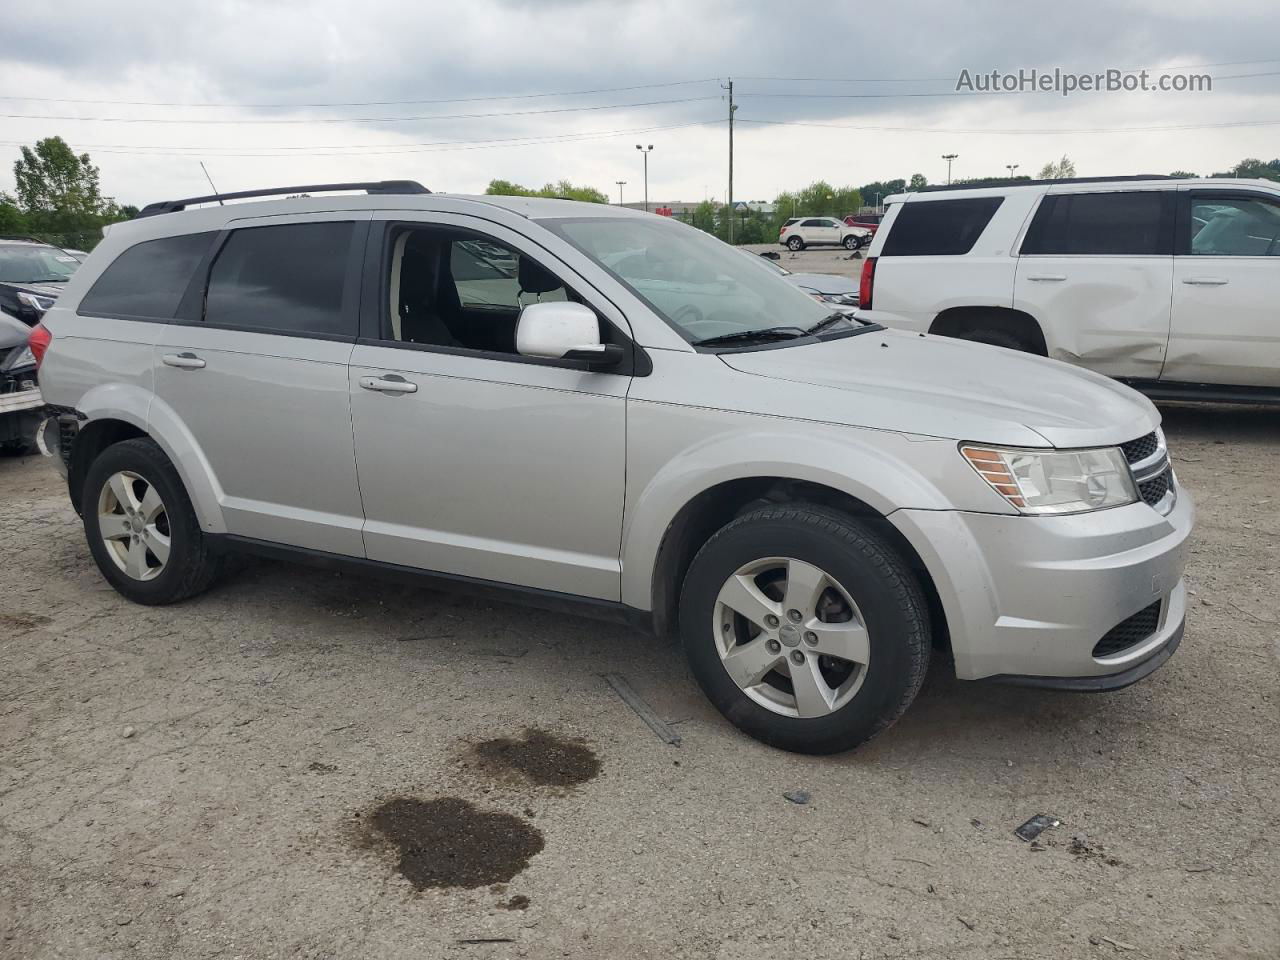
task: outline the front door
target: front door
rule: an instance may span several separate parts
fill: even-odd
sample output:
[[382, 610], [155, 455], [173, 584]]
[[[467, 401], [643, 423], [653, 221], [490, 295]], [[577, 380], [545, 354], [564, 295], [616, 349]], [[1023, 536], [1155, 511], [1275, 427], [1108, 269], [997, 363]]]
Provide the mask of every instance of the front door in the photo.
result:
[[515, 352], [515, 327], [522, 307], [540, 300], [575, 298], [598, 310], [604, 339], [618, 339], [626, 321], [565, 266], [514, 232], [484, 219], [439, 213], [427, 219], [376, 221], [373, 239], [383, 250], [365, 283], [376, 290], [373, 322], [354, 350], [350, 370], [351, 404], [368, 558], [437, 572], [607, 600], [620, 599], [620, 542], [625, 476], [625, 407], [629, 375], [591, 371], [563, 362], [522, 357]]
[[193, 468], [212, 478], [229, 534], [351, 556], [363, 556], [361, 503], [356, 478], [347, 384], [347, 365], [357, 332], [360, 267], [369, 213], [342, 220], [332, 215], [236, 222], [216, 247], [203, 297], [196, 297], [197, 314], [166, 325], [154, 352], [156, 377], [152, 419], [165, 418], [190, 438], [189, 456], [204, 461]]
[[1180, 193], [1179, 246], [1175, 258], [1172, 319], [1168, 353], [1161, 379], [1171, 381], [1280, 388], [1280, 198], [1258, 192], [1193, 189]]

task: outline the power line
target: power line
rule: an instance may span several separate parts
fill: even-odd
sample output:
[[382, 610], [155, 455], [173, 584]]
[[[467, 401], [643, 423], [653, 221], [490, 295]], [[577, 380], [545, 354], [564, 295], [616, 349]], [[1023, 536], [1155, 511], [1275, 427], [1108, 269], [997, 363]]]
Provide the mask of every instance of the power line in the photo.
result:
[[719, 99], [716, 95], [620, 104], [612, 104], [473, 114], [431, 115], [405, 117], [299, 118], [265, 119], [188, 119], [164, 118], [96, 117], [0, 113], [0, 118], [19, 119], [183, 125], [329, 124], [336, 123], [392, 123], [446, 120], [495, 118], [621, 109], [679, 104]]
[[384, 106], [521, 100], [554, 97], [586, 95], [671, 87], [713, 82], [716, 78], [708, 78], [585, 90], [456, 98], [294, 103], [256, 103], [229, 101], [217, 102], [174, 102], [40, 97], [0, 94], [0, 100], [17, 100], [35, 102], [193, 108], [238, 108], [251, 109]]
[[[310, 156], [373, 156], [490, 148], [494, 147], [547, 145], [638, 134], [723, 123], [722, 117], [701, 121], [608, 131], [589, 131], [581, 133], [489, 139], [469, 141], [438, 141], [409, 144], [385, 144], [306, 146], [283, 146], [268, 148], [272, 151], [305, 151]], [[296, 156], [291, 152], [219, 152], [238, 150], [234, 147], [180, 146], [162, 146], [77, 144], [77, 149], [91, 149], [99, 153], [141, 156], [210, 157], [225, 158], [258, 157], [263, 158]], [[0, 145], [15, 146], [26, 145], [24, 141], [0, 141]]]
[[1137, 133], [1280, 125], [1280, 120], [1228, 121], [1228, 122], [1137, 127], [1057, 128], [1030, 129], [958, 128], [835, 124], [797, 121], [739, 118], [738, 122], [771, 125], [794, 126], [885, 132], [936, 133], [958, 134], [1039, 135], [1103, 133]]

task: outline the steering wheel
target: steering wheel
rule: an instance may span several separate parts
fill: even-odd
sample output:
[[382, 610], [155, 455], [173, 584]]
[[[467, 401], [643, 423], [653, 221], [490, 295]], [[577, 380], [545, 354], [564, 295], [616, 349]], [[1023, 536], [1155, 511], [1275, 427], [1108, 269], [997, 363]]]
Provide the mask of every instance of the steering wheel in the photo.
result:
[[696, 306], [692, 304], [685, 304], [676, 310], [672, 317], [672, 321], [682, 326], [690, 324], [699, 324], [704, 320], [704, 316], [701, 310]]

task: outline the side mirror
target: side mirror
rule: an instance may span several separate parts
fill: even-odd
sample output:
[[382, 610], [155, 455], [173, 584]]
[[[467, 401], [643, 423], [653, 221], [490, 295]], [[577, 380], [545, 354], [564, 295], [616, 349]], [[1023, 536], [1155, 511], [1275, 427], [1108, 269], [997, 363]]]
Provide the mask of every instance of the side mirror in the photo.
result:
[[518, 353], [526, 356], [583, 361], [592, 366], [606, 367], [617, 365], [626, 353], [620, 345], [601, 343], [599, 333], [599, 322], [594, 312], [582, 304], [565, 301], [532, 303], [521, 310], [516, 329], [516, 345]]

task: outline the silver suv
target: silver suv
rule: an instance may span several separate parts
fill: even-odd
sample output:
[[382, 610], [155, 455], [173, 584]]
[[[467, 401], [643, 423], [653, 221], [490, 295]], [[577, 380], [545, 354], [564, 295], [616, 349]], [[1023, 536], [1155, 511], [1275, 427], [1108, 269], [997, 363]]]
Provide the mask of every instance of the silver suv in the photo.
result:
[[[217, 197], [152, 204], [134, 221], [113, 226], [32, 335], [47, 401], [59, 410], [41, 437], [63, 467], [95, 561], [115, 589], [140, 604], [174, 603], [209, 587], [230, 549], [444, 578], [460, 588], [512, 590], [531, 601], [614, 617], [682, 638], [694, 674], [714, 705], [748, 734], [785, 749], [818, 753], [850, 749], [891, 724], [916, 696], [933, 650], [949, 653], [958, 677], [1090, 691], [1127, 685], [1168, 660], [1184, 632], [1183, 556], [1194, 508], [1174, 477], [1154, 406], [1124, 385], [1050, 360], [950, 339], [889, 331], [834, 311], [704, 233], [664, 218], [612, 207], [545, 199], [450, 196], [395, 182], [328, 187], [367, 192], [188, 209]], [[319, 186], [221, 196], [222, 200], [324, 191]]]

